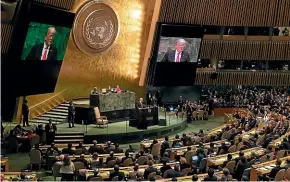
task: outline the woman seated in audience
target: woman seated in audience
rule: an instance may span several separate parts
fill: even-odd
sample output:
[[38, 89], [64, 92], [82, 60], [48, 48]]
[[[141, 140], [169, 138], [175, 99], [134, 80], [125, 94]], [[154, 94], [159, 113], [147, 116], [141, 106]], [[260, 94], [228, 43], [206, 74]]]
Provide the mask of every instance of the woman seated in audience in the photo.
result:
[[67, 155], [64, 159], [63, 164], [60, 169], [60, 174], [62, 174], [62, 179], [60, 180], [65, 181], [74, 181], [74, 176], [75, 168], [74, 164], [73, 164], [68, 156]]
[[223, 174], [220, 180], [218, 181], [232, 181], [233, 179], [232, 175], [231, 175], [229, 170], [226, 168], [223, 169]]
[[133, 171], [130, 171], [129, 174], [128, 178], [131, 179], [136, 179], [139, 168], [139, 164], [135, 164], [134, 168], [133, 166]]
[[180, 168], [181, 172], [183, 169], [190, 168], [190, 167], [185, 158], [181, 157], [180, 160]]
[[158, 140], [155, 138], [149, 148], [150, 148], [150, 151], [152, 151], [153, 146], [158, 143]]

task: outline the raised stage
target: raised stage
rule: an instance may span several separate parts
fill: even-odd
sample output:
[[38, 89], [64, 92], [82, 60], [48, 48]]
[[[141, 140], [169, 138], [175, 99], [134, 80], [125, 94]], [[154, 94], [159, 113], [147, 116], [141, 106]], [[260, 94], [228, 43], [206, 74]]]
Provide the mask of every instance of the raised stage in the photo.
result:
[[186, 118], [181, 117], [177, 117], [171, 113], [166, 113], [166, 116], [164, 111], [159, 111], [159, 120], [163, 120], [165, 125], [163, 126], [156, 125], [152, 126], [149, 126], [147, 130], [141, 130], [134, 127], [129, 126], [129, 120], [126, 120], [118, 122], [110, 123], [107, 128], [100, 128], [94, 124], [85, 125], [79, 124], [75, 124], [75, 128], [68, 128], [68, 123], [64, 123], [57, 125], [57, 131], [61, 133], [62, 132], [82, 132], [85, 134], [84, 139], [84, 143], [92, 143], [93, 140], [97, 140], [98, 142], [102, 142], [110, 140], [120, 143], [137, 142], [147, 138], [162, 137], [160, 136], [171, 135], [184, 130], [187, 126]]

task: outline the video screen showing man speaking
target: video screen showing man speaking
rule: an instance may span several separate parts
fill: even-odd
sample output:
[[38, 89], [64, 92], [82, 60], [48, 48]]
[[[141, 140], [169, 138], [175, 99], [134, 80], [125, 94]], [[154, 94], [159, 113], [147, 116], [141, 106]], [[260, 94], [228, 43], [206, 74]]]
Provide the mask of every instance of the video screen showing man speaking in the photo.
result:
[[172, 62], [176, 63], [187, 62], [197, 62], [198, 58], [199, 50], [200, 50], [201, 38], [192, 38], [172, 37], [165, 37], [161, 36], [160, 39], [158, 54], [157, 58], [157, 62]]
[[62, 61], [64, 56], [71, 28], [57, 26], [35, 22], [30, 22], [23, 49], [21, 60], [32, 61], [40, 61], [45, 62], [56, 61]]

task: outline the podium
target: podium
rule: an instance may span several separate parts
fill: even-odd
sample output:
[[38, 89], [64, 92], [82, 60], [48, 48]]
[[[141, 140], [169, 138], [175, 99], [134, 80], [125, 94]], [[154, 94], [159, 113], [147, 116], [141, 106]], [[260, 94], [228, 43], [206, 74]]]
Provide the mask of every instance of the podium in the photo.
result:
[[147, 129], [148, 126], [158, 125], [158, 107], [156, 106], [148, 106], [150, 107], [142, 108], [136, 108], [136, 112], [135, 114], [136, 118], [130, 120], [129, 125], [129, 126], [134, 127], [135, 127], [138, 129]]
[[93, 107], [100, 107], [100, 102], [99, 95], [97, 94], [90, 94], [90, 101], [89, 105]]

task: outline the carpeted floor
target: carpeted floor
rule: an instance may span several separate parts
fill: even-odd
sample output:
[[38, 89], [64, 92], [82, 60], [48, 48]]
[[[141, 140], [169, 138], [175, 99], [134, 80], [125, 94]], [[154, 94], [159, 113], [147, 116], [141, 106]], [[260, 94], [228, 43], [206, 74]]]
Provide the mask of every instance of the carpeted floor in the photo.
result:
[[[195, 132], [200, 130], [198, 129], [203, 129], [205, 130], [213, 128], [223, 124], [224, 120], [223, 121], [223, 117], [218, 117], [210, 116], [208, 120], [193, 121], [193, 123], [188, 125], [188, 128], [177, 134], [182, 135], [182, 133]], [[29, 157], [28, 153], [19, 153], [15, 154], [6, 154], [6, 155], [9, 159], [9, 170], [12, 171], [20, 171], [24, 169], [28, 169], [29, 167]], [[133, 147], [137, 149], [139, 149], [140, 145], [140, 143], [138, 142], [136, 143], [132, 143]], [[128, 144], [123, 144], [125, 145], [120, 145], [121, 148], [126, 149], [128, 148]], [[5, 154], [6, 153], [3, 149], [1, 152], [1, 153]], [[48, 180], [53, 180], [51, 179], [45, 179]]]

